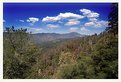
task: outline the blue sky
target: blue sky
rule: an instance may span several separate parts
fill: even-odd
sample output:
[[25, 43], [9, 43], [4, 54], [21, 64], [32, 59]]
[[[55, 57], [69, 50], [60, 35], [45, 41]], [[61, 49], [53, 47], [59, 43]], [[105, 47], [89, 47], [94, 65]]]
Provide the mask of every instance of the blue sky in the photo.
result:
[[13, 26], [17, 29], [22, 27], [23, 28], [27, 28], [30, 33], [30, 31], [33, 33], [60, 33], [77, 32], [83, 34], [90, 34], [99, 33], [103, 31], [104, 31], [108, 24], [108, 15], [110, 12], [110, 7], [111, 3], [4, 3], [3, 8], [4, 8], [3, 11], [4, 16], [3, 17], [3, 25], [5, 30], [5, 27], [9, 27]]

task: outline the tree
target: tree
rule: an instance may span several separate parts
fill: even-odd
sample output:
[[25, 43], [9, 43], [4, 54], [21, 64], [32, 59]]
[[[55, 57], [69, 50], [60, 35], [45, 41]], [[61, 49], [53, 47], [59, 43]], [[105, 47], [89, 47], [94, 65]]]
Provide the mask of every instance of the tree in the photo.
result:
[[11, 28], [7, 27], [5, 32], [4, 33], [4, 59], [3, 66], [4, 64], [4, 78], [26, 78], [28, 70], [29, 69], [30, 69], [32, 65], [36, 63], [36, 57], [38, 53], [37, 54], [38, 48], [30, 41], [29, 36], [28, 32], [27, 34], [27, 29], [22, 29], [22, 28], [14, 30], [16, 29], [12, 26]]
[[111, 32], [115, 34], [118, 34], [118, 3], [113, 3], [111, 6], [111, 11], [108, 17], [109, 21], [109, 25], [106, 30], [109, 32]]

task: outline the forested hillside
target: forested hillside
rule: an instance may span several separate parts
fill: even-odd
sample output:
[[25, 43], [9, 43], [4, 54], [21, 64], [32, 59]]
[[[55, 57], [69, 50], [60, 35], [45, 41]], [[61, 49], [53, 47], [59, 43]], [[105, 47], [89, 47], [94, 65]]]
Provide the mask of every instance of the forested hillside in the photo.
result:
[[57, 40], [47, 42], [40, 44], [34, 44], [36, 43], [31, 40], [31, 36], [32, 37], [30, 33], [27, 33], [27, 29], [14, 29], [14, 27], [6, 27], [6, 31], [4, 32], [4, 36], [3, 40], [4, 42], [3, 47], [4, 45], [3, 56], [3, 78], [6, 79], [117, 79], [118, 77], [118, 5], [116, 4], [112, 4], [112, 11], [109, 15], [109, 27], [106, 28], [106, 30], [99, 34], [96, 34], [88, 36], [78, 37], [79, 38], [64, 39], [59, 41], [55, 41]]

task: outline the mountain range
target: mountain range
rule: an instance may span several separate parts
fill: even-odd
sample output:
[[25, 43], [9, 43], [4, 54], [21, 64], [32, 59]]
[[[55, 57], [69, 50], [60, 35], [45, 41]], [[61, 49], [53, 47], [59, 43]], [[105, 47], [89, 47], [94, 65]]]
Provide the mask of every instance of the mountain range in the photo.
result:
[[61, 34], [57, 33], [41, 33], [31, 34], [32, 37], [30, 38], [36, 43], [38, 43], [52, 41], [57, 40], [68, 39], [82, 37], [87, 35], [83, 35], [76, 32], [72, 32], [70, 33]]

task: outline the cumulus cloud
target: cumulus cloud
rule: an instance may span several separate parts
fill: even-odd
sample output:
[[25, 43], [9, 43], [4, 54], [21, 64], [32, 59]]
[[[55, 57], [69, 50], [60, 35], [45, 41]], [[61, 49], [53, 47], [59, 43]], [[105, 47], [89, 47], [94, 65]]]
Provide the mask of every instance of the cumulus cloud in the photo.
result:
[[69, 30], [69, 32], [75, 32], [79, 29], [76, 27], [71, 27]]
[[66, 13], [61, 13], [57, 16], [62, 19], [70, 18], [79, 19], [83, 18], [83, 16], [81, 15], [76, 14], [68, 12]]
[[24, 22], [24, 20], [19, 20], [20, 22]]
[[95, 18], [99, 17], [100, 14], [96, 12], [92, 11], [88, 9], [80, 9], [80, 13], [81, 11], [83, 15], [89, 18]]
[[54, 17], [50, 17], [48, 16], [44, 18], [43, 17], [42, 22], [54, 22], [59, 20], [61, 19], [56, 16]]
[[108, 21], [104, 21], [102, 20], [97, 22], [103, 27], [107, 27], [108, 25]]
[[52, 24], [47, 24], [47, 26], [50, 30], [51, 29], [59, 28], [61, 26]]
[[80, 21], [75, 19], [71, 19], [66, 23], [64, 24], [67, 26], [71, 26], [80, 24]]
[[99, 20], [96, 18], [89, 18], [89, 21], [95, 22]]
[[84, 18], [84, 16], [72, 13], [68, 12], [64, 13], [60, 13], [59, 15], [51, 17], [48, 16], [42, 19], [43, 22], [54, 22], [65, 19], [80, 19]]
[[83, 31], [90, 31], [84, 27], [81, 27], [80, 30]]
[[84, 24], [84, 26], [89, 27], [99, 28], [103, 27], [107, 27], [108, 26], [108, 22], [103, 20], [100, 20], [98, 19], [100, 14], [96, 12], [92, 11], [88, 9], [80, 9], [80, 13], [81, 11], [83, 15], [88, 18], [89, 21]]
[[89, 22], [85, 23], [85, 26], [94, 26], [95, 25], [94, 22]]
[[98, 21], [92, 22], [93, 21], [85, 23], [84, 27], [85, 26], [90, 27], [100, 28], [103, 27], [107, 27], [108, 26], [108, 22], [106, 21], [100, 20], [102, 21]]
[[39, 18], [31, 17], [25, 21], [29, 22], [31, 25], [34, 25], [34, 23], [39, 21]]

